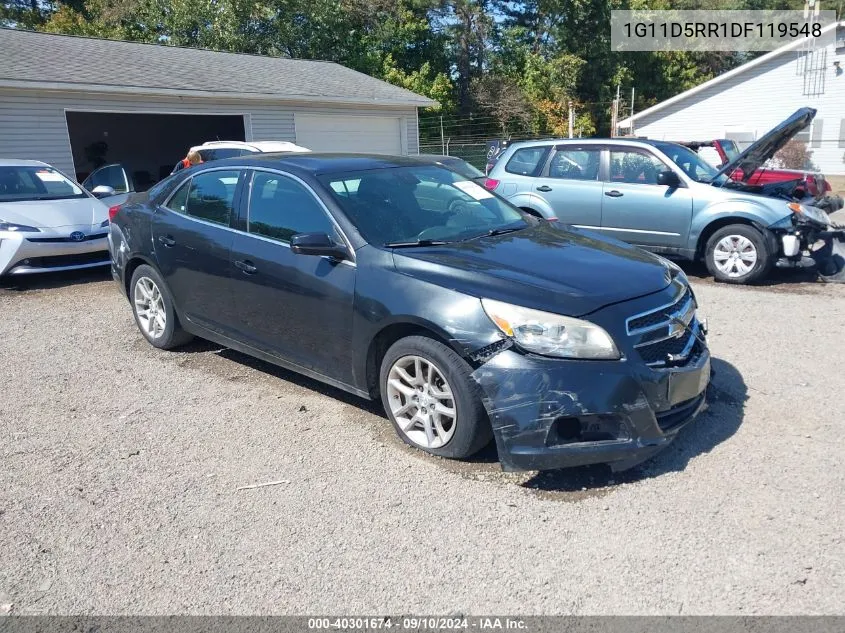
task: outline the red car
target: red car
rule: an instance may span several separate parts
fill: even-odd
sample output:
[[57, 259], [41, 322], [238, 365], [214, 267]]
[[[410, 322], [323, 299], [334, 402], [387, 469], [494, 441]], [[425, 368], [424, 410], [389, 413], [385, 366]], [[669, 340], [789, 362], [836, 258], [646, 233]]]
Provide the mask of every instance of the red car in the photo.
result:
[[[729, 174], [732, 180], [750, 185], [763, 187], [765, 193], [766, 186], [778, 183], [790, 183], [792, 196], [798, 199], [810, 196], [816, 200], [815, 205], [829, 212], [843, 208], [843, 200], [839, 195], [831, 195], [831, 186], [822, 173], [803, 170], [779, 169], [760, 167], [747, 176], [739, 167]], [[707, 152], [706, 147], [718, 154], [718, 162], [713, 156], [709, 162], [714, 162], [720, 168], [737, 159], [741, 153], [734, 140], [727, 139], [718, 139], [709, 141], [680, 142], [679, 143], [701, 154]]]

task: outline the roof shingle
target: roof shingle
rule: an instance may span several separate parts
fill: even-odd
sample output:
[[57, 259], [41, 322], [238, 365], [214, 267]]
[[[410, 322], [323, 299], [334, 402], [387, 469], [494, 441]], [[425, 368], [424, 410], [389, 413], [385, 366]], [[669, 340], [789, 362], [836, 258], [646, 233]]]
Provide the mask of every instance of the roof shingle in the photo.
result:
[[81, 89], [108, 92], [142, 92], [155, 93], [176, 91], [184, 95], [254, 98], [283, 101], [327, 101], [337, 103], [400, 105], [426, 107], [435, 103], [425, 97], [332, 62], [304, 60], [221, 52], [208, 50], [51, 34], [0, 28], [0, 46], [3, 62], [0, 66], [0, 85], [39, 88]]

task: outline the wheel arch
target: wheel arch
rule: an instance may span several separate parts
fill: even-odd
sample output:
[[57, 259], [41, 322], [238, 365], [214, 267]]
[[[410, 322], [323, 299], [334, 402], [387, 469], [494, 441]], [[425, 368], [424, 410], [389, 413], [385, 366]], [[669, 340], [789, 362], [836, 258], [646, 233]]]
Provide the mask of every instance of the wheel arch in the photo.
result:
[[149, 265], [157, 271], [158, 270], [154, 262], [148, 258], [144, 256], [136, 254], [129, 258], [124, 266], [123, 283], [123, 289], [126, 296], [130, 298], [130, 288], [129, 288], [134, 271], [141, 265]]
[[409, 336], [424, 336], [437, 341], [449, 347], [464, 358], [466, 351], [459, 348], [447, 333], [433, 323], [411, 317], [385, 324], [373, 337], [367, 349], [365, 369], [366, 389], [373, 399], [378, 399], [380, 394], [379, 377], [382, 360], [387, 351], [396, 341]]
[[772, 232], [756, 220], [746, 217], [735, 215], [718, 217], [713, 220], [702, 229], [697, 240], [695, 252], [695, 259], [700, 260], [704, 258], [707, 244], [714, 233], [724, 227], [738, 224], [752, 227], [758, 231], [766, 241], [772, 255], [776, 255], [778, 251], [777, 242]]

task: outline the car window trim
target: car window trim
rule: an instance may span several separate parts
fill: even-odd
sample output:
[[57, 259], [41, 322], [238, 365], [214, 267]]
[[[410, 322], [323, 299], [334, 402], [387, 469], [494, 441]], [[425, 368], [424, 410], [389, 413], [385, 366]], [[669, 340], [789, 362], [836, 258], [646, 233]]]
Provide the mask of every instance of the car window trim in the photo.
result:
[[[179, 183], [167, 197], [159, 206], [182, 217], [205, 224], [209, 226], [226, 229], [232, 231], [239, 230], [232, 226], [233, 220], [239, 216], [239, 201], [245, 177], [250, 168], [243, 166], [226, 166], [224, 167], [214, 167], [192, 174]], [[232, 202], [233, 208], [229, 218], [228, 224], [222, 224], [214, 222], [172, 209], [169, 204], [172, 199], [181, 189], [187, 183], [195, 178], [193, 177], [216, 171], [235, 171], [239, 172], [238, 182], [234, 193]]]
[[[550, 145], [528, 145], [515, 148], [512, 154], [507, 159], [503, 166], [503, 170], [508, 174], [530, 178], [531, 177], [539, 177], [547, 167], [548, 161], [551, 154]], [[525, 174], [509, 171], [508, 166], [518, 152], [527, 149], [544, 149], [544, 155], [539, 159], [537, 164], [531, 173]]]
[[668, 166], [665, 160], [649, 147], [633, 146], [607, 145], [607, 169], [604, 182], [614, 185], [627, 185], [646, 186], [661, 187], [665, 188], [665, 185], [661, 185], [654, 183], [631, 183], [611, 181], [610, 178], [612, 162], [611, 157], [612, 152], [617, 151], [628, 151], [647, 154], [662, 163], [665, 168], [664, 171], [672, 171], [680, 178], [680, 184], [678, 188], [687, 188], [688, 186], [685, 178], [686, 174], [681, 175], [682, 170], [670, 160]]
[[277, 169], [258, 167], [250, 169], [248, 189], [246, 196], [246, 206], [245, 210], [246, 216], [243, 220], [246, 226], [241, 231], [247, 235], [290, 248], [290, 242], [249, 232], [249, 216], [255, 175], [260, 172], [270, 173], [289, 178], [302, 185], [316, 201], [343, 241], [350, 259], [342, 261], [356, 266], [355, 252], [348, 238], [342, 228], [324, 203], [309, 184], [304, 180], [293, 174]]
[[[546, 178], [557, 181], [561, 180], [571, 182], [602, 182], [601, 176], [602, 170], [604, 146], [596, 144], [576, 143], [571, 144], [564, 144], [554, 145], [547, 158], [546, 163], [539, 177]], [[596, 151], [599, 156], [599, 168], [595, 179], [590, 180], [569, 178], [553, 177], [549, 175], [550, 168], [556, 154], [563, 150], [580, 151]]]

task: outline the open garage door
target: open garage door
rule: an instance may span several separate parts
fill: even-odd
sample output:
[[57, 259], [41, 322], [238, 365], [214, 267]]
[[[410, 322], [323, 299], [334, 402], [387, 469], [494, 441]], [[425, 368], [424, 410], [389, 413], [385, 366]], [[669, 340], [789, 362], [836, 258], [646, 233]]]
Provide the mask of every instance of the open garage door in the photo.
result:
[[88, 112], [68, 111], [66, 116], [77, 180], [81, 182], [90, 172], [106, 164], [123, 163], [134, 179], [138, 190], [144, 190], [170, 173], [177, 162], [184, 157], [189, 147], [213, 140], [245, 140], [244, 115], [201, 115]]
[[296, 113], [295, 117], [296, 143], [317, 152], [354, 152], [392, 154], [399, 155], [403, 154], [401, 129], [401, 121], [399, 117], [346, 116]]

